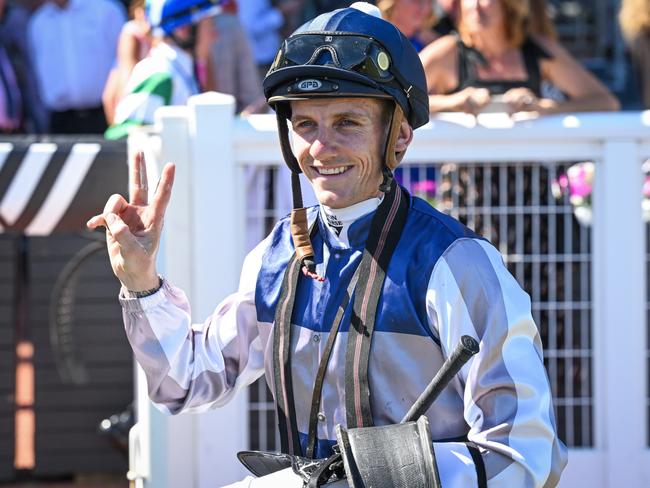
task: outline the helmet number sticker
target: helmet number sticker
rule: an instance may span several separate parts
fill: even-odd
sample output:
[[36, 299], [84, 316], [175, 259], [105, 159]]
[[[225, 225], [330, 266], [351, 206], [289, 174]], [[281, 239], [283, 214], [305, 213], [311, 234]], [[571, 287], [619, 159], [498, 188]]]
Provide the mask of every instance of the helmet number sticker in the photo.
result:
[[301, 91], [312, 91], [317, 90], [321, 88], [322, 84], [319, 80], [313, 79], [308, 79], [300, 81], [297, 85], [297, 89]]

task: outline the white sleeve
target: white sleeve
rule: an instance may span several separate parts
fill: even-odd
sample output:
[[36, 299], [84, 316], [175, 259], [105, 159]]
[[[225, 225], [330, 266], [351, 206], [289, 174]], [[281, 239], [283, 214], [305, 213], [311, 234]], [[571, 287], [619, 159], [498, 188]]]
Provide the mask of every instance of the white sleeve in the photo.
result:
[[480, 477], [486, 478], [488, 487], [542, 487], [556, 485], [567, 460], [566, 448], [557, 436], [549, 381], [543, 364], [541, 339], [531, 313], [530, 299], [506, 268], [499, 253], [490, 243], [479, 239], [462, 238], [454, 242], [436, 264], [432, 273], [427, 294], [427, 308], [430, 321], [439, 336], [444, 355], [450, 354], [462, 335], [470, 335], [480, 342], [480, 351], [459, 373], [464, 389], [464, 418], [470, 428], [468, 446], [461, 443], [435, 444], [435, 448], [442, 485], [446, 488], [477, 486]]
[[203, 323], [192, 325], [190, 306], [183, 292], [165, 280], [161, 289], [153, 295], [138, 299], [120, 298], [126, 332], [136, 359], [145, 371], [149, 396], [161, 411], [174, 414], [184, 411], [202, 411], [225, 404], [238, 390], [252, 383], [263, 374], [264, 368], [263, 348], [259, 334], [255, 302], [255, 286], [263, 255], [268, 243], [268, 239], [258, 245], [247, 257], [244, 263], [238, 291], [223, 300]]

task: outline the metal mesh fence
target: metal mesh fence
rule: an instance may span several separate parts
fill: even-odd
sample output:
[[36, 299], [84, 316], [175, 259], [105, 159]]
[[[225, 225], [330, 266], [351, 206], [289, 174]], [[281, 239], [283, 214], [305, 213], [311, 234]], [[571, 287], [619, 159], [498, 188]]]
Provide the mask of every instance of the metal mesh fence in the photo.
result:
[[249, 448], [254, 450], [275, 451], [279, 451], [280, 447], [279, 436], [277, 432], [273, 398], [268, 388], [264, 376], [249, 388]]
[[[533, 314], [539, 328], [544, 348], [545, 362], [554, 398], [556, 419], [561, 439], [570, 447], [589, 447], [594, 445], [593, 430], [592, 346], [591, 315], [591, 243], [589, 227], [577, 223], [568, 194], [553, 195], [553, 182], [565, 172], [569, 164], [527, 163], [488, 163], [403, 166], [396, 174], [396, 179], [412, 193], [426, 199], [440, 210], [450, 214], [490, 240], [502, 254], [509, 270], [531, 297]], [[251, 447], [274, 450], [279, 447], [276, 437], [272, 399], [263, 379], [251, 387], [250, 419]], [[268, 209], [258, 215], [278, 215]]]

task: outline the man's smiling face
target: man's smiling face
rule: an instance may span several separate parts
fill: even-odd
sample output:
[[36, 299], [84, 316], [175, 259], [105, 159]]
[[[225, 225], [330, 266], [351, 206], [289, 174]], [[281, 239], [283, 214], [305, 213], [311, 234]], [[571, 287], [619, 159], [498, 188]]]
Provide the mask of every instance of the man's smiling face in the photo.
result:
[[291, 101], [293, 136], [293, 148], [302, 171], [310, 181], [320, 203], [332, 208], [343, 208], [379, 195], [379, 187], [382, 181], [382, 161], [387, 132], [384, 111], [384, 102], [376, 99], [353, 98], [323, 99]]

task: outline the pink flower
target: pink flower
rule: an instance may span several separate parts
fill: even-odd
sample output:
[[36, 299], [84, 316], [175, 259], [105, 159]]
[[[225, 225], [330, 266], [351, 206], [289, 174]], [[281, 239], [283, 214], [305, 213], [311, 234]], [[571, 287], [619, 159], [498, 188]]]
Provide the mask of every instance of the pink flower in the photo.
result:
[[593, 167], [592, 163], [579, 163], [570, 167], [567, 172], [569, 182], [570, 194], [577, 197], [586, 197], [590, 195], [592, 191]]
[[436, 182], [433, 180], [423, 180], [421, 181], [417, 181], [412, 184], [412, 191], [415, 193], [435, 193], [436, 189]]

